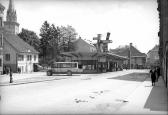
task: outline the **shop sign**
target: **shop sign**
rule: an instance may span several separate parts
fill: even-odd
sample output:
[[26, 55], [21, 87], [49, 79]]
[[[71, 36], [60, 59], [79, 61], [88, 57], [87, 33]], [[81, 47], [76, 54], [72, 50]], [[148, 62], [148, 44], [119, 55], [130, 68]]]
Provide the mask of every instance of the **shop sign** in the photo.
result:
[[99, 58], [99, 62], [106, 62], [106, 58]]

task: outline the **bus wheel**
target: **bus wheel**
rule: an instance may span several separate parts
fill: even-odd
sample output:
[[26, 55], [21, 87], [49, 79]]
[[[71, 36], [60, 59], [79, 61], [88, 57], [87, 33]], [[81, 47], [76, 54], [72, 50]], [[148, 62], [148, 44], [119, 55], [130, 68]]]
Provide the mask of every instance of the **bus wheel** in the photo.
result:
[[68, 76], [72, 76], [72, 72], [69, 70], [68, 69], [67, 74]]
[[52, 72], [51, 71], [47, 71], [47, 76], [52, 76]]

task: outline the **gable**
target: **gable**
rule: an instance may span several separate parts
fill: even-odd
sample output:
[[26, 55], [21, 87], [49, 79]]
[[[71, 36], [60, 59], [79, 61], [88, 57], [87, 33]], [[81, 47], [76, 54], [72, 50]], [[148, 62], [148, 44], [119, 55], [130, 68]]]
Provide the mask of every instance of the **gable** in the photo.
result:
[[90, 44], [83, 40], [83, 39], [80, 38], [78, 39], [77, 40], [73, 42], [74, 48], [75, 46], [75, 52], [96, 52], [96, 47]]
[[[129, 47], [125, 47], [123, 48], [119, 48], [111, 50], [112, 53], [113, 51], [113, 53], [121, 56], [125, 56], [128, 57], [129, 53], [129, 49], [130, 51]], [[140, 51], [133, 46], [131, 46], [131, 56], [136, 57], [146, 57], [146, 54], [145, 53], [141, 53]]]
[[20, 53], [28, 53], [26, 52], [33, 53], [40, 53], [37, 51], [31, 46], [20, 38], [18, 38], [20, 37], [14, 34], [4, 34], [4, 39], [16, 50]]

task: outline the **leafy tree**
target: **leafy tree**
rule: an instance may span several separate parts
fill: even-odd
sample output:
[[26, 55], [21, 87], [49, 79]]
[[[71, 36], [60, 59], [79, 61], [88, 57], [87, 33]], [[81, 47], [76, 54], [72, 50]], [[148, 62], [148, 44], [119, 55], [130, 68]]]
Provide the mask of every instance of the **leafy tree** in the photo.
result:
[[39, 50], [40, 41], [39, 38], [36, 34], [36, 33], [27, 29], [22, 28], [22, 30], [18, 35], [18, 36], [30, 45], [34, 47], [38, 52]]
[[76, 40], [77, 33], [73, 27], [68, 25], [67, 27], [62, 26], [60, 27], [59, 28], [59, 36], [60, 40], [59, 44], [61, 48], [61, 51], [65, 51], [64, 52], [68, 51], [72, 51], [74, 49], [72, 43], [72, 41]]
[[51, 25], [46, 21], [45, 21], [42, 26], [40, 30], [40, 35], [41, 37], [40, 41], [41, 54], [43, 57], [43, 62], [47, 62], [58, 61], [62, 59], [60, 53], [63, 52], [68, 51], [72, 51], [74, 49], [73, 46], [72, 41], [76, 39], [76, 36], [77, 34], [74, 28], [71, 26], [63, 27], [65, 26], [57, 27], [53, 24]]

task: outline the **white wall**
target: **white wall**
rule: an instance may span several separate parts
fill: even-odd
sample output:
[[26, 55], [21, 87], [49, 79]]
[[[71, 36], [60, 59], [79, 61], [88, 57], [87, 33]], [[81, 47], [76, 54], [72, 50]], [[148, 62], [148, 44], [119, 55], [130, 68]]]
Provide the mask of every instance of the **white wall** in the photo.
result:
[[[33, 65], [34, 63], [38, 63], [38, 54], [37, 54], [23, 53], [25, 54], [21, 54], [19, 55], [24, 55], [24, 57], [23, 61], [18, 61], [18, 67], [22, 68], [21, 69], [21, 72], [24, 73], [28, 73], [33, 72]], [[27, 60], [27, 55], [31, 55], [32, 57], [32, 59], [31, 60]], [[36, 56], [36, 60], [34, 60], [34, 54]]]

